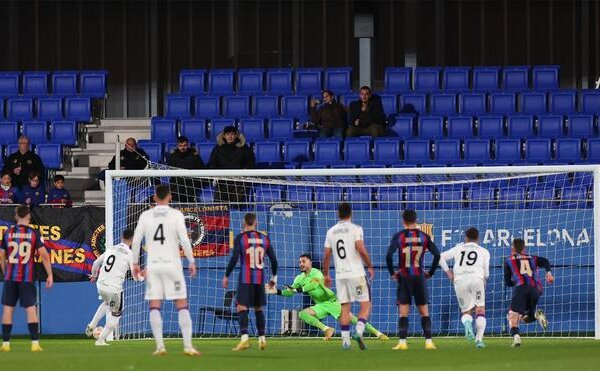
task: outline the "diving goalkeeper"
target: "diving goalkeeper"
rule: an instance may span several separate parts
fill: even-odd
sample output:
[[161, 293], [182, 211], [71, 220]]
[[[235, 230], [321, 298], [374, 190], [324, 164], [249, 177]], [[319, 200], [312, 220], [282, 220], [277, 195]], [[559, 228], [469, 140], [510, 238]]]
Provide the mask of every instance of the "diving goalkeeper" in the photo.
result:
[[[316, 304], [301, 311], [299, 317], [306, 323], [322, 330], [325, 334], [324, 340], [329, 340], [334, 334], [336, 329], [326, 326], [321, 320], [330, 315], [338, 321], [341, 313], [341, 305], [338, 301], [334, 292], [325, 286], [322, 271], [312, 267], [312, 262], [310, 254], [302, 254], [299, 259], [299, 266], [302, 273], [296, 276], [292, 285], [283, 290], [274, 288], [270, 289], [266, 288], [266, 294], [275, 294], [286, 297], [290, 297], [297, 293], [307, 293]], [[366, 330], [381, 340], [388, 340], [389, 338], [371, 325], [370, 323], [366, 323]], [[352, 316], [351, 323], [356, 324], [358, 320], [356, 316]]]

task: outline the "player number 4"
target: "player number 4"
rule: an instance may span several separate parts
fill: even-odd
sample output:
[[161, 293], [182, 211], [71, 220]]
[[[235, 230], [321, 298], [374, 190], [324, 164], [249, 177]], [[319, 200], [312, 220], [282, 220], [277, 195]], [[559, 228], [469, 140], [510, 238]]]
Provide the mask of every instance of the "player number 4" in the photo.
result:
[[160, 241], [160, 244], [163, 245], [165, 240], [163, 229], [163, 223], [159, 224], [157, 229], [155, 232], [153, 239], [155, 241]]
[[520, 265], [520, 274], [525, 275], [527, 275], [531, 277], [533, 276], [533, 273], [530, 264], [528, 260], [521, 260]]

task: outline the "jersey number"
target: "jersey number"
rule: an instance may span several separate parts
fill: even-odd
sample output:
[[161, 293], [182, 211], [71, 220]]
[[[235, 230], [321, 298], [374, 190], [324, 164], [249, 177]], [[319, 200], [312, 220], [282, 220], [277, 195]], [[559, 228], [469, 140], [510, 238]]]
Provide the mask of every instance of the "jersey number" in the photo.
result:
[[421, 246], [407, 246], [402, 249], [402, 253], [405, 254], [405, 267], [410, 269], [411, 265], [411, 260], [412, 250], [416, 251], [416, 254], [414, 260], [414, 266], [419, 269], [419, 262], [423, 251], [423, 247]]
[[9, 256], [8, 260], [10, 264], [19, 264], [19, 257], [22, 257], [22, 264], [26, 264], [30, 261], [32, 251], [31, 250], [31, 243], [27, 241], [24, 241], [19, 244], [15, 241], [10, 241], [7, 245], [11, 248], [11, 252]]
[[264, 266], [263, 261], [264, 254], [264, 250], [265, 249], [260, 246], [256, 247], [250, 247], [246, 249], [246, 254], [248, 255], [249, 259], [249, 265], [251, 269], [263, 269]]
[[[471, 266], [475, 264], [477, 260], [478, 256], [477, 252], [473, 251], [472, 251], [467, 254], [466, 255], [467, 258], [466, 265]], [[463, 263], [465, 256], [466, 251], [462, 251], [461, 254], [461, 258], [459, 264], [461, 267], [463, 264]]]
[[160, 244], [163, 245], [165, 240], [163, 229], [163, 224], [159, 224], [157, 230], [155, 231], [154, 238], [153, 236], [154, 241], [160, 241]]
[[343, 240], [338, 240], [336, 244], [336, 248], [337, 254], [340, 259], [345, 259], [347, 255], [346, 252]]
[[531, 277], [533, 276], [533, 273], [530, 264], [528, 260], [521, 260], [520, 263], [520, 274], [523, 275], [527, 275]]
[[105, 272], [110, 272], [112, 269], [114, 265], [115, 260], [115, 256], [114, 255], [110, 255], [107, 259], [104, 268]]

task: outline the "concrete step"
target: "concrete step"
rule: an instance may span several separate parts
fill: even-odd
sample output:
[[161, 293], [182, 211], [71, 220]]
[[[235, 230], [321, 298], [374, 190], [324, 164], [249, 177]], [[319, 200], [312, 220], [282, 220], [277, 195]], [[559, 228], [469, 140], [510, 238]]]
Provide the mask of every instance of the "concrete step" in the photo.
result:
[[56, 173], [62, 175], [71, 179], [85, 179], [89, 178], [94, 177], [99, 173], [100, 169], [99, 167], [73, 167], [68, 170], [57, 171]]
[[129, 118], [127, 119], [103, 119], [99, 127], [106, 129], [111, 129], [115, 131], [127, 130], [129, 129], [138, 128], [142, 129], [145, 128], [150, 129], [150, 118]]
[[100, 190], [86, 190], [84, 193], [83, 198], [85, 201], [87, 203], [104, 205], [105, 201], [105, 192]]
[[117, 137], [119, 137], [119, 142], [124, 143], [127, 138], [132, 137], [138, 140], [150, 139], [150, 128], [140, 129], [127, 129], [122, 131], [116, 132], [112, 130], [107, 131], [105, 128], [95, 128], [87, 132], [87, 143], [114, 143], [117, 141]]
[[79, 153], [73, 153], [73, 162], [75, 166], [82, 167], [91, 167], [106, 168], [114, 155], [115, 154], [102, 152], [98, 153], [88, 153], [83, 152]]
[[100, 151], [108, 153], [109, 152], [114, 154], [116, 149], [114, 141], [113, 143], [82, 143], [81, 145], [81, 149], [89, 151]]

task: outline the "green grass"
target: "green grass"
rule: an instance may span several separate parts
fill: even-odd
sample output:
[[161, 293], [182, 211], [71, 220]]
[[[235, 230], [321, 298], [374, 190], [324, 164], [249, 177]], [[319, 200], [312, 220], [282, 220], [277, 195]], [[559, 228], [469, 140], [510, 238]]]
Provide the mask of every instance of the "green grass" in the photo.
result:
[[28, 340], [12, 340], [10, 353], [0, 353], [0, 364], [2, 369], [19, 371], [50, 370], [102, 371], [133, 370], [149, 371], [156, 370], [280, 370], [284, 371], [301, 370], [407, 370], [411, 369], [430, 370], [498, 370], [502, 369], [521, 370], [598, 370], [600, 363], [600, 341], [586, 340], [524, 338], [521, 349], [512, 349], [508, 338], [486, 339], [486, 349], [476, 350], [473, 344], [461, 339], [435, 338], [438, 351], [424, 351], [424, 339], [409, 339], [409, 351], [392, 351], [391, 347], [396, 344], [396, 340], [387, 341], [367, 340], [368, 350], [362, 353], [354, 343], [350, 351], [342, 351], [340, 338], [327, 342], [319, 340], [294, 340], [278, 339], [268, 340], [268, 348], [264, 351], [259, 350], [254, 339], [250, 349], [242, 352], [231, 352], [231, 348], [236, 344], [236, 339], [206, 340], [195, 340], [194, 345], [204, 354], [200, 357], [186, 357], [181, 354], [182, 344], [177, 340], [167, 341], [168, 355], [161, 357], [151, 356], [155, 344], [151, 341], [126, 341], [113, 343], [108, 347], [95, 347], [92, 340], [74, 340], [46, 339], [41, 341], [44, 353], [30, 353]]

